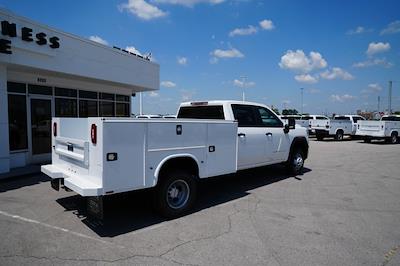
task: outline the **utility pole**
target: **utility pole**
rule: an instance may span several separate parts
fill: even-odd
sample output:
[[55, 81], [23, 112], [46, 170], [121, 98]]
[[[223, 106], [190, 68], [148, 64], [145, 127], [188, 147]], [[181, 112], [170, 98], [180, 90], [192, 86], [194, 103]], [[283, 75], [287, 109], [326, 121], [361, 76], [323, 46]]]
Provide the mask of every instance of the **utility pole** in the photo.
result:
[[392, 114], [392, 107], [391, 109], [392, 101], [392, 83], [394, 82], [390, 81], [389, 82], [389, 96], [388, 105], [388, 109], [389, 115]]
[[300, 88], [301, 92], [301, 115], [303, 115], [303, 92], [304, 88]]
[[240, 79], [241, 77], [242, 85], [242, 101], [245, 101], [245, 91], [244, 91], [245, 89], [247, 76], [241, 76]]
[[380, 110], [380, 96], [378, 96], [378, 102], [377, 111], [379, 114]]
[[142, 92], [139, 92], [139, 115], [143, 115], [143, 111], [142, 100]]

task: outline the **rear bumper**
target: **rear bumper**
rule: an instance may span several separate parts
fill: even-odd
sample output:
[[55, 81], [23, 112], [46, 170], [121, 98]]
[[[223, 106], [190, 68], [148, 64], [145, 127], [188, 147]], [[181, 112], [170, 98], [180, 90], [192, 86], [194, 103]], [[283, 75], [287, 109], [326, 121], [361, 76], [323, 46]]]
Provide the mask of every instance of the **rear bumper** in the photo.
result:
[[100, 184], [97, 184], [88, 180], [88, 178], [84, 176], [77, 176], [71, 175], [58, 167], [53, 165], [45, 165], [41, 166], [41, 172], [42, 172], [54, 180], [61, 179], [63, 182], [64, 186], [74, 191], [82, 196], [99, 196], [103, 195], [103, 189]]

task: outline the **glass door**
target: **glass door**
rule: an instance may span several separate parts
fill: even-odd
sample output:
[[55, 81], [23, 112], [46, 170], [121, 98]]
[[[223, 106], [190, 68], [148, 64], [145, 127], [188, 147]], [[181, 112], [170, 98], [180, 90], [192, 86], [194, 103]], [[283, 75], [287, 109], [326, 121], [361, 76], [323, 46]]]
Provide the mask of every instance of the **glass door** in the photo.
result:
[[51, 157], [51, 130], [52, 108], [52, 99], [43, 97], [30, 97], [30, 126], [31, 132], [30, 137], [31, 147], [30, 151], [32, 163], [37, 163], [41, 162], [50, 161]]

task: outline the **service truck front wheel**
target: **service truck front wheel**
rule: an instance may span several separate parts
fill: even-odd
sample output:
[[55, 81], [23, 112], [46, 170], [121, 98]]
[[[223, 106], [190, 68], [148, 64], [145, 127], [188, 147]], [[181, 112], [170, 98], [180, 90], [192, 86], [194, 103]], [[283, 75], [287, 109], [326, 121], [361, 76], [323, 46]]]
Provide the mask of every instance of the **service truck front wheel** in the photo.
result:
[[294, 149], [289, 156], [289, 159], [286, 164], [288, 170], [290, 174], [292, 174], [297, 175], [302, 173], [303, 172], [304, 162], [305, 158], [304, 153], [301, 149]]
[[190, 174], [182, 171], [174, 171], [176, 172], [166, 173], [161, 179], [159, 184], [156, 189], [154, 198], [155, 202], [155, 207], [160, 214], [167, 218], [175, 218], [180, 216], [186, 213], [192, 206], [195, 200], [196, 196], [197, 186], [197, 182], [194, 177]]

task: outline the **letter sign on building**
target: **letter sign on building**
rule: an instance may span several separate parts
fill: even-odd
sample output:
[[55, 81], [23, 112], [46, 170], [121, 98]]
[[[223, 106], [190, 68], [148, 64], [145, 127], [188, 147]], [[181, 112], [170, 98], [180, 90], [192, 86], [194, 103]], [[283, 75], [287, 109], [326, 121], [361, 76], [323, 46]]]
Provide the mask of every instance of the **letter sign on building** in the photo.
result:
[[[53, 36], [47, 39], [47, 34], [42, 32], [37, 33], [35, 34], [31, 28], [25, 27], [21, 27], [21, 39], [27, 42], [31, 42], [35, 41], [37, 45], [42, 46], [48, 44], [49, 48], [56, 49], [60, 47], [59, 38], [55, 36]], [[1, 34], [4, 36], [17, 37], [17, 27], [15, 23], [11, 23], [5, 20], [1, 22]], [[11, 40], [4, 39], [0, 39], [0, 53], [7, 54], [12, 54], [12, 48], [11, 44], [12, 44]]]

